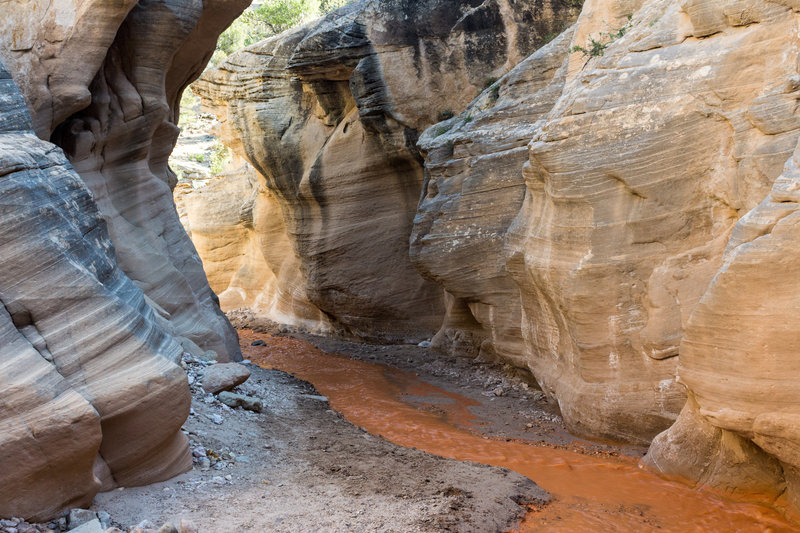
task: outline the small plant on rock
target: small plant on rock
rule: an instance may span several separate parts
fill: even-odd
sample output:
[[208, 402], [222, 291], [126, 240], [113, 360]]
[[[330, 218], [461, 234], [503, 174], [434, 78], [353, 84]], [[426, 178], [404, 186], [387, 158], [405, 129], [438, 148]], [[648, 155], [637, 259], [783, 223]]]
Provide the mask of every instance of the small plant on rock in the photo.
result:
[[572, 48], [571, 52], [582, 52], [583, 56], [596, 57], [603, 56], [607, 47], [615, 41], [623, 37], [632, 24], [632, 14], [627, 15], [628, 20], [626, 24], [617, 30], [605, 34], [601, 33], [597, 40], [593, 37], [588, 37], [587, 45], [583, 47], [576, 45]]

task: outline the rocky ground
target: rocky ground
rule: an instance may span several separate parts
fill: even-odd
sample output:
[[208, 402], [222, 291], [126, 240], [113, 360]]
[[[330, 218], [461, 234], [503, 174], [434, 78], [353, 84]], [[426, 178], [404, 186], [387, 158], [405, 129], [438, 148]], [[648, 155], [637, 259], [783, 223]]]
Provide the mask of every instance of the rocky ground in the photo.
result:
[[311, 386], [282, 373], [247, 365], [253, 375], [236, 392], [263, 399], [263, 413], [230, 408], [200, 387], [207, 364], [191, 361], [186, 365], [194, 393], [193, 412], [185, 426], [196, 457], [193, 470], [170, 481], [144, 487], [120, 489], [97, 496], [92, 510], [107, 512], [111, 517], [110, 524], [131, 532], [138, 523], [143, 528], [190, 520], [200, 532], [272, 531], [277, 532], [338, 532], [343, 531], [412, 532], [449, 531], [478, 532], [506, 530], [521, 517], [527, 504], [543, 505], [548, 495], [524, 477], [506, 470], [444, 459], [416, 450], [405, 449], [369, 435], [341, 418]]

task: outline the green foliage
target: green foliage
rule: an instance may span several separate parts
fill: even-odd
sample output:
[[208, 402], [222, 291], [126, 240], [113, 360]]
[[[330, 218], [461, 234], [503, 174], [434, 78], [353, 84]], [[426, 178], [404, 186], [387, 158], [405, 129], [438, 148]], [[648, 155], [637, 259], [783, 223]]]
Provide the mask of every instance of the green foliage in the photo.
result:
[[231, 160], [231, 155], [229, 150], [226, 146], [219, 142], [216, 142], [212, 147], [210, 157], [211, 162], [210, 167], [211, 173], [214, 175], [221, 173]]
[[463, 122], [465, 124], [471, 121], [473, 118], [472, 114], [467, 114], [463, 119], [462, 123]]
[[574, 45], [571, 52], [582, 52], [583, 56], [596, 57], [603, 56], [606, 49], [613, 42], [623, 37], [632, 24], [632, 14], [627, 15], [628, 20], [626, 24], [617, 30], [607, 33], [601, 33], [597, 39], [590, 36], [585, 47]]
[[199, 100], [191, 90], [191, 87], [187, 87], [182, 94], [180, 105], [180, 111], [178, 124], [181, 130], [188, 126], [189, 128], [194, 126], [198, 123], [197, 111], [199, 107]]
[[449, 128], [444, 126], [439, 126], [435, 131], [435, 136], [437, 137], [444, 134], [448, 131], [449, 131]]
[[498, 81], [499, 78], [494, 76], [490, 76], [485, 79], [484, 85], [484, 89], [485, 89], [491, 86]]
[[212, 65], [216, 65], [234, 52], [271, 36], [275, 35], [346, 5], [352, 0], [267, 0], [261, 4], [244, 12], [219, 38], [216, 50], [211, 61]]
[[453, 117], [454, 116], [454, 112], [450, 109], [446, 109], [439, 112], [438, 117], [438, 121], [442, 121], [447, 120]]

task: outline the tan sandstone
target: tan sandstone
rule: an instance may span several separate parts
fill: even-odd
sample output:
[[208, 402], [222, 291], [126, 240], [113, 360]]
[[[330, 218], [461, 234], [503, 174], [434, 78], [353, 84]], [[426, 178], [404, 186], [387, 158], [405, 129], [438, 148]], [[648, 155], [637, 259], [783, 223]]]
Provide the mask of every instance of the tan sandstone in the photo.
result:
[[246, 0], [183, 1], [179, 0], [101, 2], [96, 0], [36, 0], [32, 2], [4, 3], [0, 32], [0, 55], [25, 96], [38, 135], [62, 147], [90, 190], [108, 226], [120, 267], [136, 282], [182, 340], [184, 347], [191, 352], [216, 351], [220, 358], [240, 358], [236, 335], [220, 311], [215, 296], [208, 287], [200, 260], [180, 224], [171, 198], [176, 179], [166, 162], [177, 137], [177, 107], [182, 89], [201, 73], [214, 48], [218, 34], [250, 3]]
[[[276, 321], [365, 338], [395, 341], [417, 341], [433, 335], [441, 324], [444, 308], [442, 288], [418, 275], [409, 257], [408, 241], [423, 182], [423, 166], [416, 144], [419, 133], [446, 111], [457, 112], [484, 89], [489, 77], [502, 75], [539, 46], [545, 35], [559, 32], [576, 14], [559, 2], [482, 2], [427, 1], [411, 5], [364, 0], [341, 9], [320, 21], [253, 46], [234, 55], [196, 85], [197, 92], [222, 121], [221, 138], [256, 169], [261, 178], [237, 201], [228, 192], [240, 186], [215, 182], [206, 197], [223, 194], [233, 208], [253, 204], [252, 217], [232, 226], [233, 214], [221, 217], [218, 231], [207, 222], [194, 226], [205, 205], [200, 191], [183, 196], [191, 232], [227, 309], [239, 306]], [[245, 245], [225, 246], [235, 231], [248, 235]], [[283, 223], [266, 222], [279, 212]], [[238, 273], [230, 278], [217, 269]], [[271, 251], [281, 251], [279, 262]]]

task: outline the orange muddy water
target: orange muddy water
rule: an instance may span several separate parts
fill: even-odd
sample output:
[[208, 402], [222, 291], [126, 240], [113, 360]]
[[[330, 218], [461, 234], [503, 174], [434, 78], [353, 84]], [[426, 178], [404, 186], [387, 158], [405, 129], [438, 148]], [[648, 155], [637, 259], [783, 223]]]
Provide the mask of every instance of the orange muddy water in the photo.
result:
[[[528, 477], [552, 494], [554, 500], [542, 510], [529, 512], [519, 531], [599, 532], [603, 531], [736, 532], [784, 532], [800, 530], [787, 522], [774, 509], [755, 503], [728, 501], [708, 492], [692, 489], [683, 484], [664, 480], [638, 467], [635, 458], [589, 455], [521, 442], [487, 438], [466, 428], [478, 422], [468, 408], [476, 402], [420, 381], [415, 375], [388, 367], [324, 353], [304, 341], [241, 330], [240, 335], [246, 356], [262, 367], [284, 371], [313, 384], [320, 393], [328, 397], [331, 407], [340, 412], [352, 423], [401, 446], [418, 448], [440, 456], [508, 468]], [[253, 339], [264, 339], [266, 346], [249, 346]], [[425, 409], [424, 401], [428, 397], [435, 408]]]

